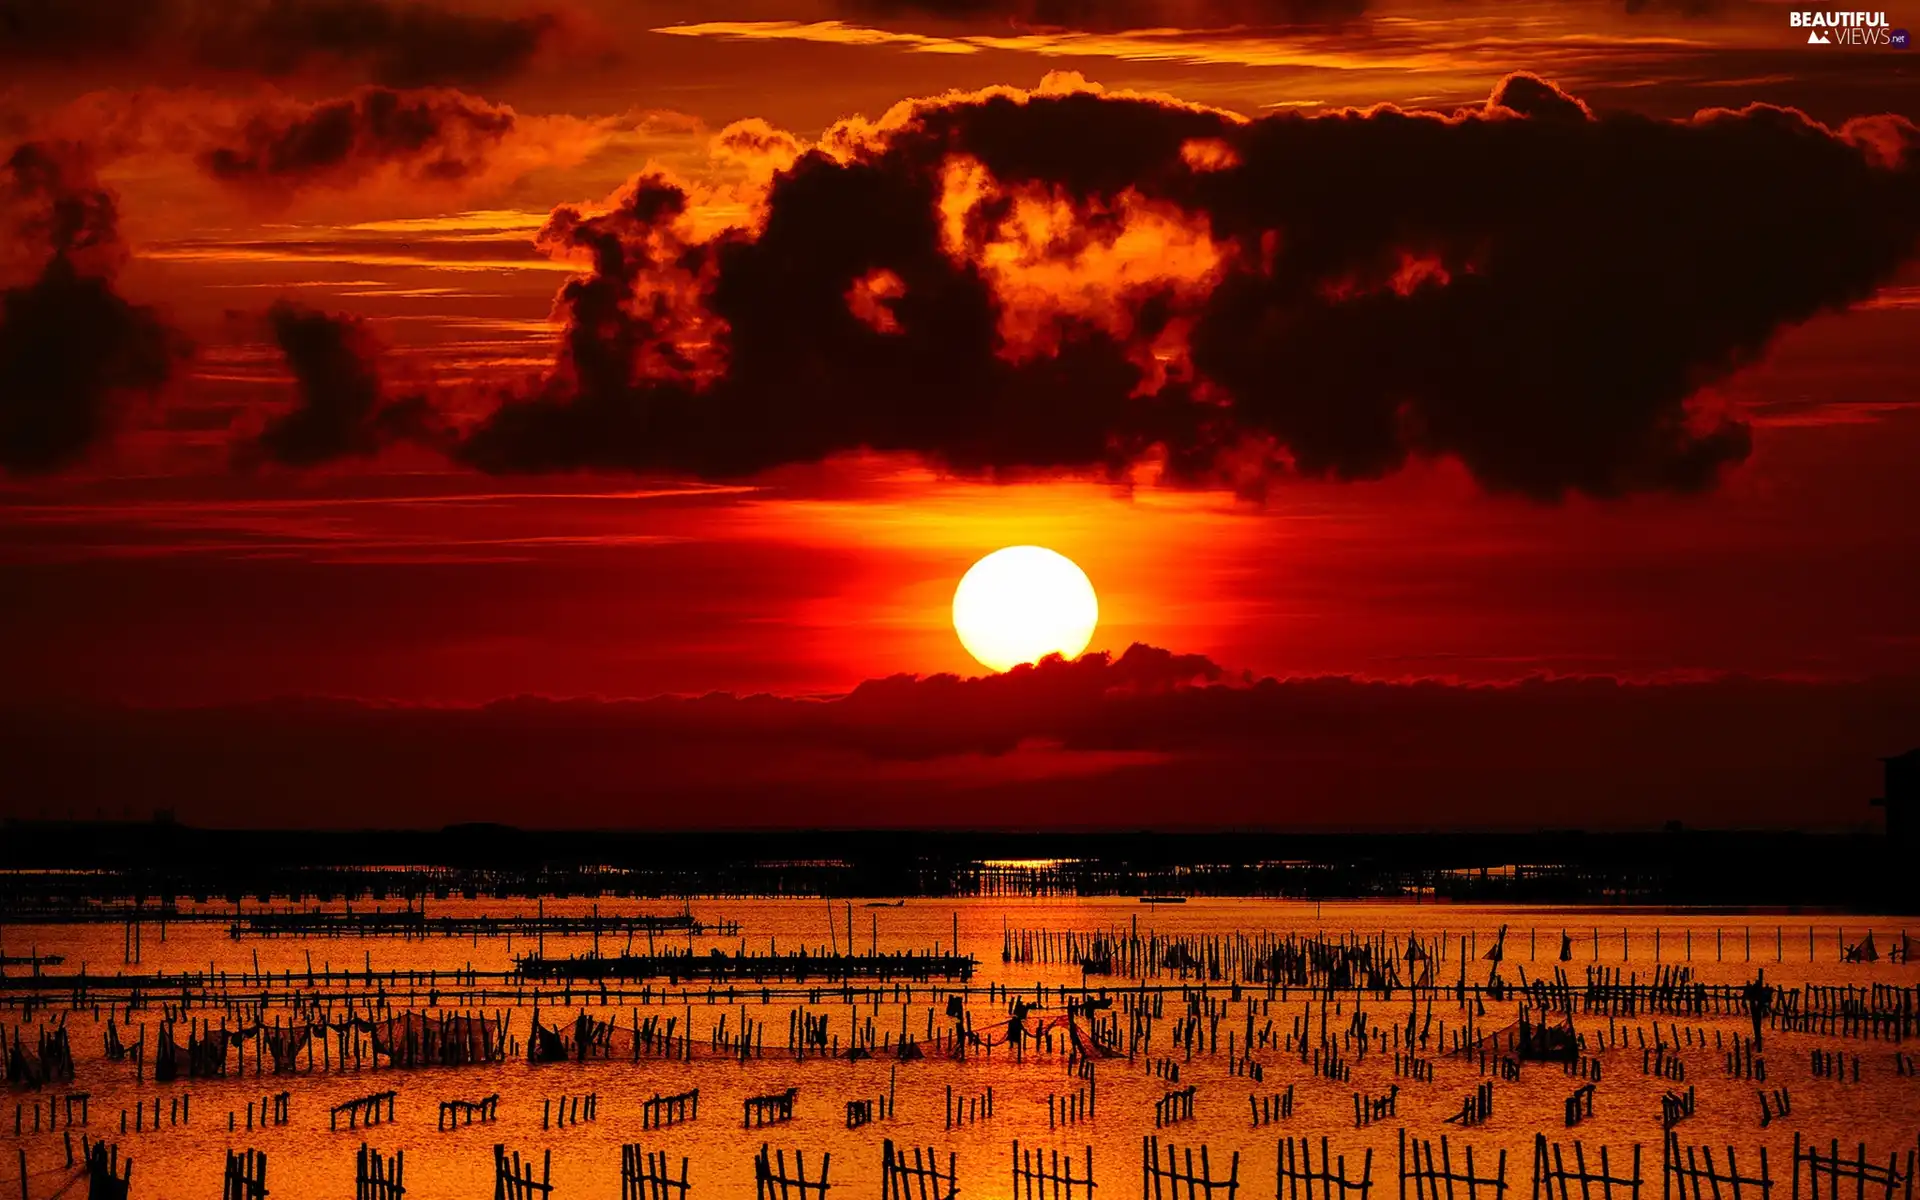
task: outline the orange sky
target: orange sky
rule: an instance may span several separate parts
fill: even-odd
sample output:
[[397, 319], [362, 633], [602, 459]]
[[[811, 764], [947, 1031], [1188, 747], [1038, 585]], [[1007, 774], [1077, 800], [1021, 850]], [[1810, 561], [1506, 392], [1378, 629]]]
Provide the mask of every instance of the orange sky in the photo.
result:
[[[769, 179], [801, 145], [854, 136], [904, 99], [993, 86], [1151, 92], [1249, 117], [1351, 106], [1478, 107], [1509, 71], [1533, 70], [1600, 111], [1668, 118], [1756, 101], [1794, 106], [1833, 127], [1852, 115], [1916, 113], [1913, 58], [1888, 49], [1806, 47], [1777, 4], [1377, 3], [1302, 24], [1250, 3], [1133, 6], [1101, 22], [1037, 20], [1034, 7], [853, 3], [567, 0], [525, 61], [415, 100], [460, 114], [427, 151], [354, 155], [308, 170], [272, 170], [252, 128], [295, 119], [382, 81], [377, 59], [346, 53], [256, 70], [165, 42], [131, 57], [85, 46], [0, 61], [0, 133], [81, 143], [119, 206], [122, 294], [159, 310], [197, 346], [185, 371], [60, 473], [0, 475], [0, 695], [14, 702], [61, 694], [171, 704], [302, 693], [469, 703], [517, 693], [629, 696], [717, 689], [828, 693], [889, 672], [969, 671], [945, 607], [966, 564], [1001, 544], [1041, 542], [1081, 562], [1102, 596], [1101, 648], [1145, 641], [1257, 673], [1498, 680], [1543, 673], [1691, 679], [1727, 672], [1846, 678], [1920, 670], [1920, 498], [1911, 465], [1920, 446], [1920, 278], [1910, 265], [1847, 311], [1788, 321], [1764, 356], [1691, 400], [1751, 422], [1754, 452], [1705, 493], [1541, 502], [1487, 492], [1446, 455], [1364, 483], [1280, 478], [1259, 497], [1166, 484], [1149, 454], [1123, 483], [1088, 472], [947, 473], [904, 455], [851, 455], [718, 483], [652, 472], [485, 476], [411, 445], [306, 470], [235, 462], [235, 447], [289, 407], [291, 375], [263, 314], [279, 298], [363, 319], [393, 391], [421, 390], [456, 421], [474, 420], [555, 363], [556, 291], [584, 262], [534, 245], [556, 204], [599, 207], [634, 174], [657, 166], [686, 184], [688, 238], [759, 221]], [[1203, 294], [1217, 282], [1222, 250], [1199, 224], [1139, 199], [1126, 236], [1059, 259], [1062, 209], [1032, 195], [980, 264], [1007, 303], [997, 332], [1013, 357], [1069, 313], [1125, 325], [1115, 298], [1147, 276]], [[507, 17], [543, 6], [461, 0], [456, 11]], [[209, 147], [251, 146], [263, 157], [210, 170]]]

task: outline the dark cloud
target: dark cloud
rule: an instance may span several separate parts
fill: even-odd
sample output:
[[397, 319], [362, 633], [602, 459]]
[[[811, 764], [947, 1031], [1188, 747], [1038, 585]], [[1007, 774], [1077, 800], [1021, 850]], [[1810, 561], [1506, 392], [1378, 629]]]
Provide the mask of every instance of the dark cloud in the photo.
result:
[[[1520, 74], [1502, 81], [1487, 107], [1446, 115], [1385, 108], [1246, 120], [1151, 98], [1083, 92], [992, 93], [925, 103], [903, 124], [843, 131], [858, 151], [806, 154], [774, 178], [761, 226], [702, 240], [685, 232], [686, 192], [658, 175], [635, 180], [603, 214], [557, 209], [541, 240], [592, 262], [556, 304], [568, 326], [559, 368], [542, 392], [507, 403], [464, 444], [463, 456], [488, 471], [612, 468], [731, 476], [861, 448], [909, 452], [960, 470], [1123, 467], [1157, 446], [1180, 477], [1253, 489], [1278, 472], [1353, 480], [1389, 474], [1417, 455], [1457, 457], [1486, 487], [1541, 497], [1705, 488], [1750, 449], [1744, 423], [1696, 404], [1701, 388], [1758, 359], [1780, 328], [1867, 297], [1911, 255], [1920, 225], [1920, 138], [1904, 118], [1866, 118], [1832, 130], [1791, 111], [1762, 105], [1675, 121], [1593, 113], [1549, 82]], [[1119, 269], [1129, 231], [1169, 248]], [[1021, 212], [1052, 209], [1041, 243]]]
[[1370, 0], [841, 0], [841, 7], [852, 15], [873, 18], [920, 16], [959, 21], [997, 20], [1028, 27], [1110, 31], [1166, 27], [1213, 28], [1232, 26], [1317, 25], [1347, 21], [1365, 14]]
[[181, 64], [278, 78], [316, 67], [343, 67], [394, 87], [494, 83], [522, 72], [560, 21], [547, 11], [511, 16], [462, 12], [430, 3], [378, 0], [0, 0], [0, 66], [21, 67], [99, 63], [136, 67]]
[[[968, 23], [994, 22], [1024, 28], [1110, 32], [1147, 29], [1214, 29], [1236, 27], [1315, 26], [1339, 25], [1365, 18], [1376, 7], [1371, 0], [839, 0], [840, 10], [857, 19], [880, 20], [917, 17]], [[1611, 7], [1632, 15], [1647, 13], [1693, 18], [1719, 16], [1738, 9], [1777, 14], [1777, 10], [1750, 0], [1612, 0], [1594, 7]]]
[[0, 714], [0, 750], [17, 785], [0, 798], [0, 814], [117, 811], [127, 795], [201, 824], [434, 827], [454, 820], [499, 820], [532, 827], [738, 828], [820, 826], [1105, 829], [1167, 828], [1656, 828], [1669, 819], [1722, 828], [1871, 826], [1881, 757], [1911, 746], [1920, 723], [1920, 682], [1910, 679], [1825, 683], [1731, 678], [1699, 683], [1633, 684], [1607, 679], [1538, 680], [1501, 686], [1366, 682], [1343, 678], [1228, 680], [1207, 660], [1136, 646], [1117, 658], [1099, 655], [975, 679], [898, 677], [873, 681], [837, 700], [721, 695], [629, 701], [511, 699], [476, 708], [415, 707], [308, 699], [180, 710], [37, 706]]
[[1595, 116], [1585, 103], [1569, 95], [1552, 83], [1527, 73], [1514, 73], [1498, 83], [1489, 99], [1489, 108], [1505, 108], [1521, 116], [1539, 120], [1563, 120], [1573, 122], [1587, 122]]
[[168, 382], [186, 344], [152, 309], [128, 302], [115, 291], [114, 278], [124, 256], [113, 195], [98, 185], [76, 148], [46, 143], [22, 143], [11, 153], [0, 176], [0, 210], [7, 241], [4, 252], [7, 274], [24, 280], [0, 293], [0, 468], [22, 473], [51, 471], [73, 463], [106, 432], [115, 402], [128, 393], [153, 392]]
[[432, 90], [405, 92], [375, 87], [313, 104], [281, 107], [254, 115], [239, 129], [234, 143], [205, 150], [199, 160], [206, 172], [230, 184], [269, 191], [285, 190], [316, 181], [345, 183], [389, 165], [426, 184], [455, 183], [484, 169], [489, 152], [515, 129], [514, 111], [456, 91]]
[[1003, 673], [976, 677], [899, 675], [865, 682], [835, 704], [821, 736], [878, 758], [923, 758], [957, 754], [1003, 754], [1035, 739], [1062, 742], [1074, 748], [1105, 750], [1165, 749], [1133, 742], [1130, 736], [1108, 744], [1100, 734], [1087, 741], [1083, 719], [1110, 704], [1143, 703], [1193, 685], [1217, 682], [1226, 672], [1202, 655], [1178, 654], [1136, 642], [1116, 659], [1106, 652], [1090, 653], [1070, 662], [1054, 658]]
[[294, 377], [297, 396], [296, 407], [271, 421], [241, 455], [242, 461], [265, 460], [289, 466], [308, 467], [348, 457], [369, 457], [393, 442], [403, 440], [430, 441], [436, 436], [436, 420], [424, 396], [388, 397], [380, 375], [377, 346], [361, 324], [351, 317], [333, 315], [281, 300], [268, 311], [268, 323]]

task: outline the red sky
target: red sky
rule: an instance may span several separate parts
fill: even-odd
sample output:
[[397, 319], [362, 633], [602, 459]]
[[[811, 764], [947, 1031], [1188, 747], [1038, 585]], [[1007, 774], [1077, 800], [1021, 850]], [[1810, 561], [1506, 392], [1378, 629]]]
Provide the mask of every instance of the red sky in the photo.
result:
[[[471, 706], [513, 696], [630, 698], [720, 691], [825, 697], [890, 674], [976, 673], [947, 620], [952, 588], [970, 561], [1003, 544], [1044, 543], [1083, 565], [1102, 599], [1096, 650], [1144, 642], [1219, 663], [1227, 681], [1263, 676], [1486, 684], [1577, 675], [1669, 686], [1745, 675], [1838, 685], [1920, 674], [1920, 268], [1916, 58], [1885, 46], [1807, 46], [1780, 4], [1388, 0], [664, 2], [616, 0], [302, 0], [274, 11], [233, 0], [0, 1], [0, 148], [5, 150], [0, 459], [0, 706], [39, 721], [71, 704], [226, 705], [288, 695]], [[1906, 705], [1862, 700], [1875, 736], [1810, 741], [1805, 771], [1763, 819], [1820, 824], [1871, 785], [1872, 757], [1920, 741]], [[1023, 778], [1108, 778], [1119, 743], [1061, 748], [1041, 729]], [[31, 309], [65, 270], [106, 290], [108, 307]], [[1737, 704], [1706, 715], [1716, 756], [1739, 744]], [[1459, 799], [1458, 819], [1518, 820], [1505, 802]], [[0, 812], [45, 811], [47, 796], [14, 795]], [[845, 777], [796, 765], [788, 787]], [[87, 787], [64, 787], [53, 807], [87, 808]], [[35, 441], [79, 410], [84, 433]], [[1680, 741], [1662, 761], [1707, 775]]]

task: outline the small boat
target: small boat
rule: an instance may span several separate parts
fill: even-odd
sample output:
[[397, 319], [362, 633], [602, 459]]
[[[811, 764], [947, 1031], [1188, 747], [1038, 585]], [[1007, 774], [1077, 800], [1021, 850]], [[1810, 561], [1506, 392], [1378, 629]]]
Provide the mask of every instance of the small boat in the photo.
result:
[[870, 901], [865, 903], [864, 907], [871, 908], [904, 907], [904, 899], [897, 899], [890, 901]]
[[1183, 896], [1155, 896], [1143, 895], [1138, 898], [1142, 904], [1183, 904], [1187, 902], [1187, 898]]

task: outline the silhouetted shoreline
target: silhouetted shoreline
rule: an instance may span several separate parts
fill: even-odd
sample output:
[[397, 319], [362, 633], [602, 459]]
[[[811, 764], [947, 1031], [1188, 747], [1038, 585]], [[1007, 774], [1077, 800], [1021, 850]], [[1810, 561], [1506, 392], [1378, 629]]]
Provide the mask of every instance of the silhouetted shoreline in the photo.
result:
[[575, 895], [1024, 896], [1245, 896], [1474, 902], [1818, 908], [1910, 912], [1916, 903], [1902, 872], [1912, 853], [1881, 835], [1767, 831], [1286, 833], [1282, 832], [1052, 832], [817, 830], [743, 832], [539, 831], [483, 824], [408, 831], [202, 829], [161, 821], [107, 823], [8, 821], [0, 830], [0, 909], [13, 921], [70, 905], [116, 900], [405, 897]]

